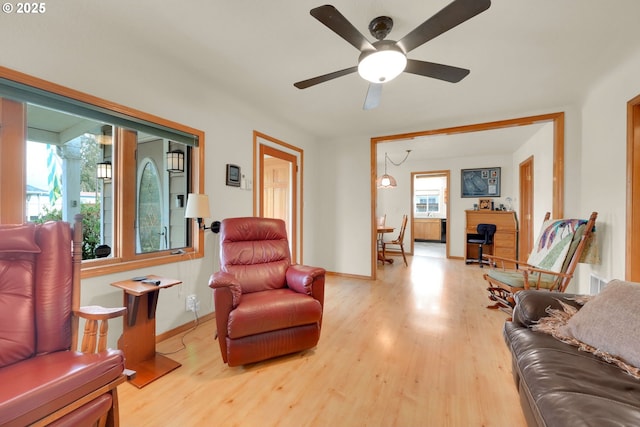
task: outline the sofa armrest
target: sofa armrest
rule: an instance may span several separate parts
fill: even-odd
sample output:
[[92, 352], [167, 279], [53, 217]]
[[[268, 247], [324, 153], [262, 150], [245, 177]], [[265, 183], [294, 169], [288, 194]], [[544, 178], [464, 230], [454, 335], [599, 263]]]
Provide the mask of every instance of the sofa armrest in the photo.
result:
[[563, 309], [558, 299], [565, 303], [571, 305], [579, 309], [582, 306], [575, 300], [578, 294], [571, 294], [551, 292], [544, 290], [523, 290], [514, 294], [515, 303], [516, 303], [513, 313], [512, 320], [516, 325], [523, 327], [529, 327], [535, 324], [542, 318], [548, 316], [547, 308], [558, 309]]
[[294, 291], [312, 296], [323, 304], [325, 276], [325, 269], [318, 267], [314, 267], [296, 264], [294, 264], [289, 266], [286, 272], [286, 278], [287, 286]]

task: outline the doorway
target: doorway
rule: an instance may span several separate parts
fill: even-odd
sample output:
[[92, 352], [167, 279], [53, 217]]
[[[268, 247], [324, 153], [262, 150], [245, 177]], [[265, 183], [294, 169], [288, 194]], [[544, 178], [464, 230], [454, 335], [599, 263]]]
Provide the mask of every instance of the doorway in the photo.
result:
[[[537, 124], [552, 123], [553, 129], [552, 166], [548, 174], [551, 184], [551, 209], [552, 217], [559, 218], [563, 217], [564, 195], [564, 124], [565, 116], [563, 112], [553, 113], [482, 123], [408, 133], [371, 138], [371, 205], [371, 267], [371, 278], [376, 279], [377, 252], [375, 243], [377, 235], [376, 226], [376, 211], [378, 200], [376, 181], [378, 169], [378, 144], [393, 142], [399, 144], [425, 136], [439, 135], [444, 136], [459, 134], [471, 135], [477, 132], [518, 127]], [[455, 218], [448, 218], [448, 241], [451, 241], [450, 236], [453, 229], [453, 243], [457, 242], [455, 233], [460, 234], [464, 224], [453, 224]], [[638, 102], [639, 108], [637, 123], [640, 128], [640, 96]], [[454, 208], [452, 215], [457, 216], [460, 212]], [[640, 161], [637, 169], [640, 171]], [[640, 153], [640, 143], [638, 149]], [[524, 231], [521, 226], [520, 231]]]
[[290, 247], [292, 263], [302, 262], [302, 234], [299, 227], [301, 221], [302, 211], [298, 201], [302, 194], [301, 177], [302, 150], [254, 131], [254, 165], [257, 182], [254, 188], [254, 214], [261, 217], [282, 219], [285, 223]]
[[411, 236], [411, 253], [415, 256], [425, 256], [443, 258], [449, 258], [449, 248], [447, 236], [447, 221], [449, 214], [448, 192], [450, 175], [450, 171], [443, 171], [411, 172]]
[[640, 233], [640, 95], [628, 102], [627, 109], [627, 201], [626, 230], [625, 280], [632, 281], [640, 281], [640, 265], [637, 261], [640, 256], [640, 238], [638, 237]]

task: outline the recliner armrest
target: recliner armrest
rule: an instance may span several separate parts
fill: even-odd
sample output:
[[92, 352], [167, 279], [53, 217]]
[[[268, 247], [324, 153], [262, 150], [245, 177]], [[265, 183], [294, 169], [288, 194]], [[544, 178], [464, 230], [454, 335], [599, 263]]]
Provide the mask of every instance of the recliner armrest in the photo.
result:
[[223, 271], [219, 271], [211, 275], [209, 282], [209, 288], [215, 289], [228, 288], [232, 295], [232, 305], [234, 309], [240, 303], [240, 299], [242, 294], [242, 289], [240, 284], [237, 280], [234, 275]]
[[303, 293], [309, 295], [313, 295], [314, 291], [314, 284], [319, 284], [318, 279], [322, 277], [322, 285], [324, 285], [325, 270], [323, 268], [307, 266], [298, 264], [290, 265], [286, 272], [286, 281], [289, 288], [299, 293]]

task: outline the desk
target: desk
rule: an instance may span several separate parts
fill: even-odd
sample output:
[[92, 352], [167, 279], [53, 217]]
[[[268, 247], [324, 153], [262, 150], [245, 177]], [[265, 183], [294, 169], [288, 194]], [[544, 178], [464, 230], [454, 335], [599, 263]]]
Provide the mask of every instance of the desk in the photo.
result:
[[[466, 210], [466, 217], [465, 240], [465, 259], [477, 259], [478, 255], [478, 245], [466, 243], [466, 234], [477, 234], [477, 224], [482, 223], [495, 224], [497, 228], [493, 240], [493, 245], [487, 247], [483, 247], [483, 253], [516, 260], [518, 255], [517, 251], [518, 233], [518, 224], [516, 215], [514, 211]], [[514, 267], [513, 263], [505, 263], [505, 267]]]
[[160, 290], [182, 283], [181, 281], [161, 277], [153, 275], [145, 276], [150, 280], [160, 280], [160, 285], [145, 284], [140, 281], [128, 280], [112, 283], [111, 285], [124, 290], [124, 302], [128, 310], [124, 323], [123, 334], [118, 341], [118, 348], [124, 352], [126, 368], [135, 371], [137, 375], [129, 381], [137, 387], [141, 388], [158, 378], [179, 367], [181, 364], [162, 355], [157, 354], [155, 348], [155, 313]]
[[393, 259], [389, 258], [384, 258], [382, 252], [382, 244], [385, 233], [392, 233], [395, 229], [391, 227], [384, 226], [382, 227], [377, 227], [378, 238], [377, 245], [377, 257], [378, 261], [382, 261], [384, 265], [385, 262], [389, 263], [393, 263]]

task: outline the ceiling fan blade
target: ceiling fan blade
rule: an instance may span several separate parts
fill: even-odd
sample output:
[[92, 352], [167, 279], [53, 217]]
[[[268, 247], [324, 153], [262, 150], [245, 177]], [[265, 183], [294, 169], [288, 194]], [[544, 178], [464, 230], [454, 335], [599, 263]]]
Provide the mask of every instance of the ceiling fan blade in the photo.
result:
[[369, 86], [363, 107], [364, 110], [370, 110], [375, 108], [379, 106], [380, 102], [383, 84], [379, 83], [370, 83]]
[[304, 89], [342, 76], [356, 72], [358, 67], [354, 66], [349, 68], [337, 71], [302, 81], [294, 83], [294, 86], [300, 89]]
[[402, 38], [396, 44], [407, 53], [434, 38], [488, 9], [491, 4], [491, 0], [455, 0]]
[[310, 14], [322, 23], [356, 48], [361, 51], [366, 50], [375, 50], [374, 46], [333, 6], [331, 5], [325, 5], [311, 9]]
[[406, 67], [404, 71], [405, 72], [437, 79], [453, 83], [457, 83], [469, 74], [470, 70], [447, 65], [423, 61], [408, 59]]

